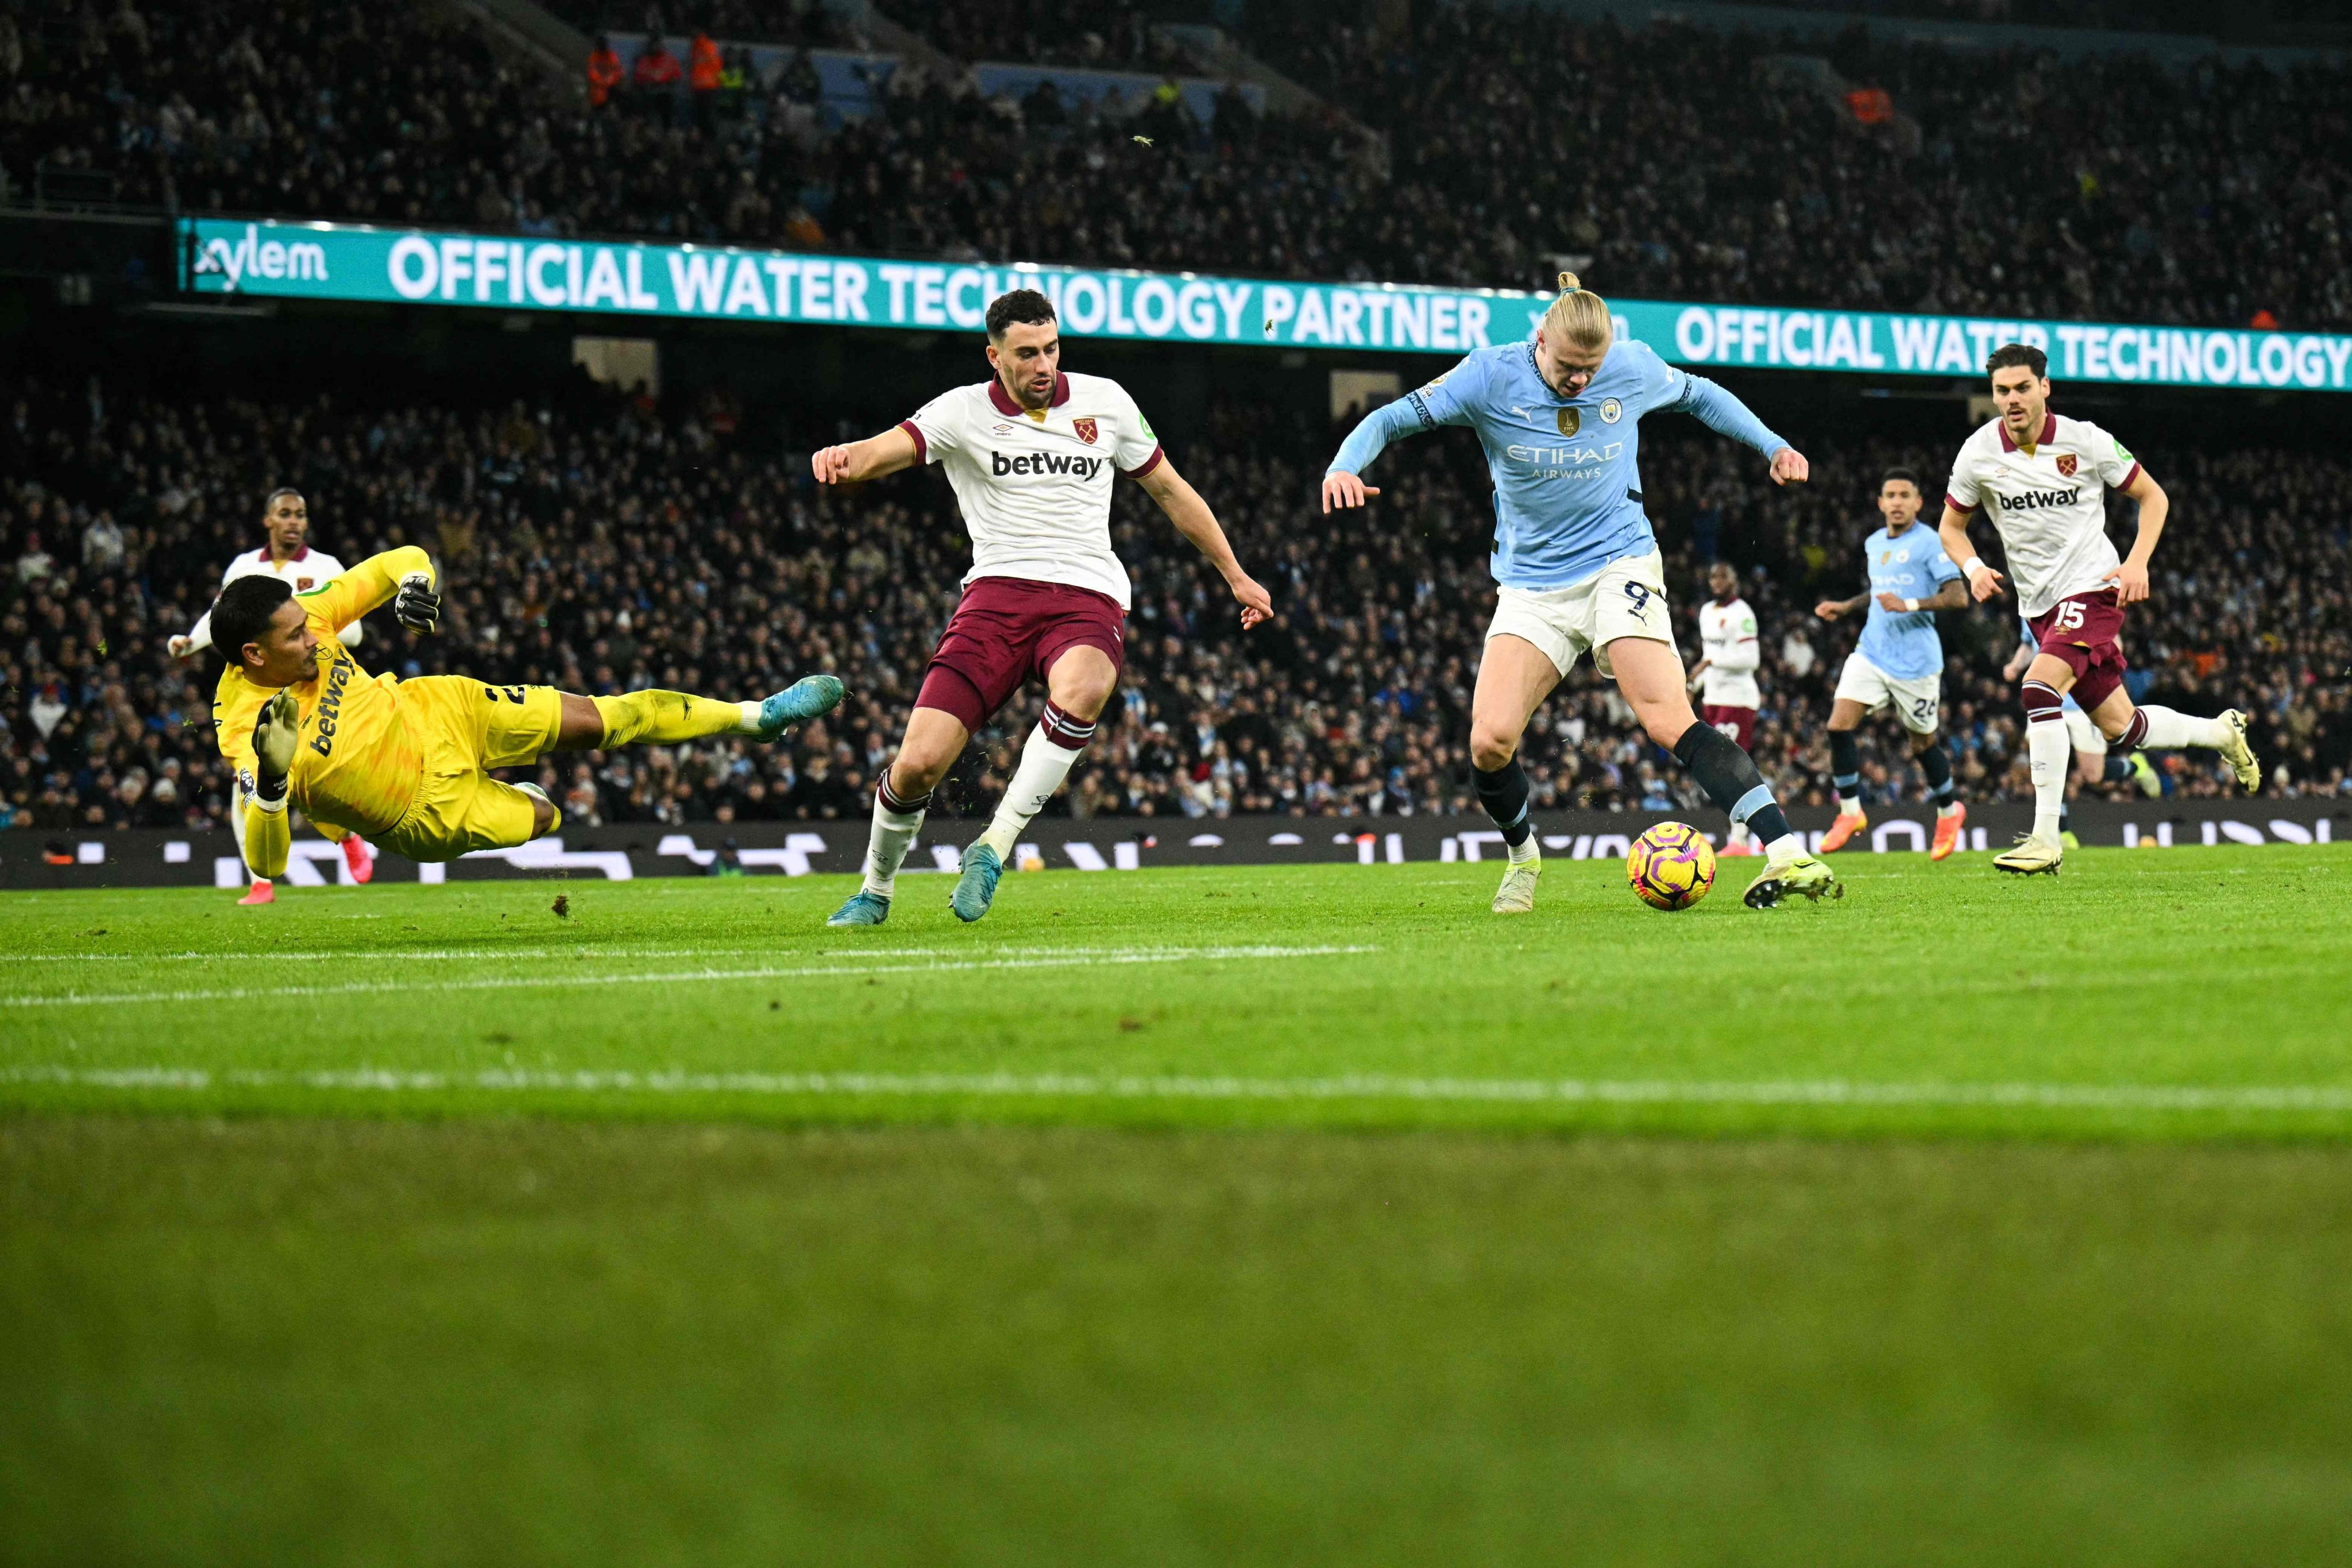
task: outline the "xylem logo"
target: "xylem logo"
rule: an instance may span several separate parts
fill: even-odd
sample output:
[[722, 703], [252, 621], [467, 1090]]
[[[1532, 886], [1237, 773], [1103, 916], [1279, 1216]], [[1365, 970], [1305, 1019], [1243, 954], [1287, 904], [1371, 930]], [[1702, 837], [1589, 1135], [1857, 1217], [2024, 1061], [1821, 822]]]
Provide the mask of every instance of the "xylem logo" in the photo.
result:
[[226, 237], [215, 237], [204, 247], [192, 271], [197, 276], [211, 274], [225, 278], [225, 289], [234, 292], [247, 277], [266, 279], [326, 282], [330, 277], [324, 247], [315, 242], [261, 239], [257, 226], [247, 224], [242, 239], [233, 245]]
[[1000, 451], [992, 454], [992, 472], [999, 478], [1013, 475], [1067, 474], [1082, 481], [1091, 479], [1099, 468], [1107, 463], [1108, 458], [1042, 454], [1009, 458]]

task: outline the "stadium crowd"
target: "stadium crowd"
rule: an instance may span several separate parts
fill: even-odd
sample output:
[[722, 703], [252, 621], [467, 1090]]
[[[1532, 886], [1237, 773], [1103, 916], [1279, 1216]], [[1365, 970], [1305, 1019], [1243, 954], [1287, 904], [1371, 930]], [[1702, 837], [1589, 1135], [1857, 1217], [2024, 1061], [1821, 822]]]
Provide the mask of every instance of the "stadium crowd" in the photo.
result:
[[[443, 635], [415, 639], [379, 615], [358, 658], [400, 675], [450, 671], [600, 693], [648, 684], [748, 697], [823, 668], [851, 682], [845, 710], [774, 749], [738, 742], [559, 759], [538, 776], [575, 821], [662, 822], [858, 816], [897, 734], [969, 554], [944, 482], [933, 472], [835, 493], [809, 483], [805, 449], [856, 431], [762, 426], [719, 397], [667, 416], [633, 401], [471, 409], [117, 396], [96, 383], [21, 388], [0, 428], [0, 818], [27, 828], [219, 824], [226, 785], [207, 720], [216, 658], [175, 664], [163, 647], [206, 606], [231, 554], [257, 547], [259, 497], [281, 482], [307, 492], [316, 542], [351, 563], [398, 542], [425, 545], [447, 575]], [[1226, 595], [1135, 487], [1121, 487], [1115, 532], [1136, 584], [1124, 697], [1055, 809], [1108, 815], [1462, 813], [1476, 810], [1465, 761], [1467, 697], [1490, 605], [1485, 473], [1466, 437], [1411, 442], [1383, 459], [1384, 498], [1370, 511], [1325, 520], [1312, 500], [1334, 433], [1270, 409], [1233, 406], [1173, 457], [1220, 511], [1245, 563], [1276, 592], [1277, 622], [1244, 637]], [[2142, 691], [2199, 712], [2248, 707], [2275, 792], [2337, 794], [2352, 759], [2352, 539], [2336, 501], [2352, 473], [2340, 457], [2149, 452], [2176, 504], [2150, 605], [2128, 630]], [[1775, 492], [1741, 453], [1694, 426], [1662, 420], [1643, 455], [1688, 653], [1705, 562], [1735, 561], [1765, 628], [1765, 710], [1757, 760], [1793, 800], [1827, 802], [1827, 700], [1852, 630], [1811, 618], [1814, 599], [1851, 589], [1878, 471], [1897, 459], [1936, 475], [1950, 453], [1861, 440], [1814, 446], [1811, 486]], [[1539, 806], [1695, 805], [1681, 771], [1647, 743], [1588, 667], [1544, 711], [1528, 742]], [[2014, 692], [1997, 679], [2016, 633], [2005, 611], [1947, 616], [1947, 718], [1969, 798], [2027, 798]], [[968, 816], [991, 809], [1040, 700], [1033, 690], [969, 752], [942, 805]], [[1916, 797], [1919, 778], [1876, 726], [1864, 733], [1873, 799]], [[2165, 787], [2193, 795], [2223, 788], [2200, 760], [2170, 758]]]
[[[1250, 41], [1391, 140], [1385, 176], [1328, 115], [1255, 115], [1233, 94], [1203, 125], [1171, 93], [1094, 107], [1046, 91], [992, 100], [908, 67], [892, 75], [878, 114], [829, 128], [804, 58], [755, 81], [727, 59], [706, 102], [679, 84], [619, 84], [595, 103], [494, 51], [463, 22], [420, 8], [371, 8], [349, 0], [140, 8], [140, 0], [81, 0], [71, 9], [0, 2], [0, 179], [17, 193], [65, 174], [101, 182], [131, 205], [546, 232], [677, 235], [827, 248], [1475, 284], [1539, 284], [1558, 254], [1589, 255], [1588, 281], [1621, 295], [2235, 325], [2352, 327], [2352, 174], [2332, 151], [2352, 141], [2352, 70], [2209, 63], [2179, 76], [2136, 57], [2085, 58], [1840, 40], [1826, 64], [1789, 59], [1771, 39], [1661, 24], [1639, 29], [1480, 5], [1417, 7], [1410, 32], [1383, 42], [1308, 8], [1256, 24]], [[902, 12], [961, 51], [1055, 56], [1075, 7], [934, 0]], [[803, 5], [737, 0], [730, 19], [796, 38], [813, 25]], [[1108, 6], [1095, 23], [1114, 64], [1149, 36], [1134, 12]]]

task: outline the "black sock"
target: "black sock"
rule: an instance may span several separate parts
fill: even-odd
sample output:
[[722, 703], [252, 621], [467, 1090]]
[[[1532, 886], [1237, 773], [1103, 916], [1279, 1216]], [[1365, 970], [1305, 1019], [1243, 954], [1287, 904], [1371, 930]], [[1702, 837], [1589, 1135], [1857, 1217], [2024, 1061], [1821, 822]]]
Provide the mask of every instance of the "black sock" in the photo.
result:
[[1941, 741], [1934, 741], [1916, 755], [1929, 787], [1931, 796], [1938, 805], [1948, 805], [1956, 798], [1957, 792], [1949, 758]]
[[1858, 739], [1854, 732], [1832, 731], [1829, 734], [1833, 785], [1842, 802], [1858, 798], [1860, 791]]
[[2071, 830], [2071, 804], [2062, 794], [2062, 799], [2059, 821], [2062, 834]]
[[2133, 773], [2129, 755], [2113, 751], [2106, 754], [2103, 773], [2103, 782], [2111, 783], [2120, 782], [2131, 778]]
[[1503, 768], [1490, 772], [1473, 768], [1476, 791], [1484, 808], [1500, 829], [1506, 843], [1515, 848], [1526, 843], [1532, 830], [1528, 820], [1529, 780], [1516, 755]]
[[1791, 832], [1789, 824], [1748, 754], [1735, 742], [1705, 723], [1694, 723], [1676, 742], [1673, 751], [1718, 808], [1726, 810], [1735, 823], [1744, 822], [1760, 841], [1768, 845]]

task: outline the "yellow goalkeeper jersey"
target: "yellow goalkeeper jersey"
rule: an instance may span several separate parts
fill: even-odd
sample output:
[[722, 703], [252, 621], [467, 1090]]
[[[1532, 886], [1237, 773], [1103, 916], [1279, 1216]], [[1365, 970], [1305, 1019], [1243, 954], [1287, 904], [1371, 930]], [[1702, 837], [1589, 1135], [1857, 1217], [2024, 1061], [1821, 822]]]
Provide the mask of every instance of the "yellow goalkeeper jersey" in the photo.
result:
[[[424, 764], [424, 742], [404, 715], [397, 681], [390, 673], [370, 677], [336, 638], [336, 630], [392, 599], [406, 574], [433, 572], [429, 558], [421, 548], [403, 547], [373, 556], [297, 600], [320, 640], [318, 678], [290, 687], [299, 702], [300, 740], [289, 774], [289, 800], [309, 819], [371, 837], [398, 823], [419, 792]], [[213, 709], [217, 748], [242, 777], [254, 771], [253, 732], [260, 710], [276, 689], [255, 685], [234, 665], [220, 679]], [[248, 857], [256, 861], [254, 832], [269, 840], [282, 836], [282, 813], [269, 822], [241, 787], [233, 808], [246, 813]]]

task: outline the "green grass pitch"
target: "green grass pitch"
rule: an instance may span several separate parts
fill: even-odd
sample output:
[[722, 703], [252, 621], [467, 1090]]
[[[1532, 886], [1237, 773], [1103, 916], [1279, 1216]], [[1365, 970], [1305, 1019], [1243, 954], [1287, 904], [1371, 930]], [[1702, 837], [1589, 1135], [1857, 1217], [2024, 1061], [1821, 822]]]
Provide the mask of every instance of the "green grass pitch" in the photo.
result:
[[1738, 905], [1743, 864], [1691, 912], [1644, 910], [1612, 865], [1552, 862], [1530, 918], [1486, 913], [1496, 867], [1456, 864], [1010, 876], [984, 925], [954, 922], [943, 877], [910, 877], [881, 931], [822, 931], [846, 879], [477, 883], [294, 892], [255, 912], [212, 890], [0, 895], [0, 1562], [1655, 1563], [2314, 1562], [2352, 1555], [2352, 851], [2282, 847], [2084, 852], [2059, 879], [1996, 879], [1982, 858], [1842, 857], [1845, 900], [1757, 915]]

